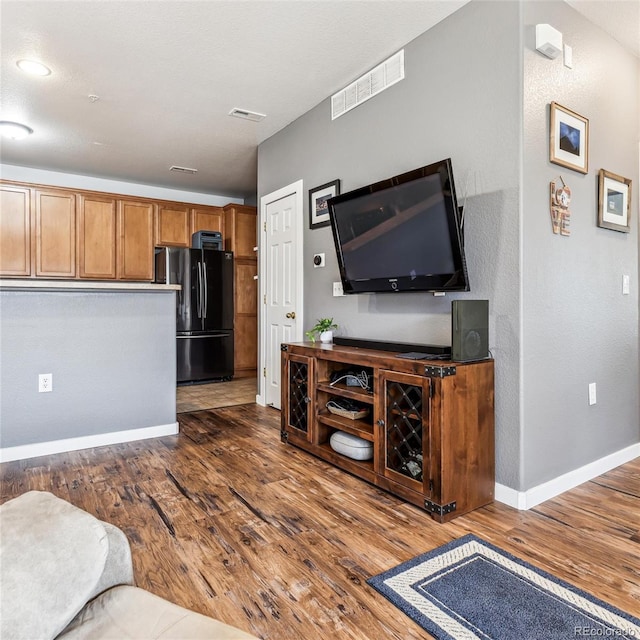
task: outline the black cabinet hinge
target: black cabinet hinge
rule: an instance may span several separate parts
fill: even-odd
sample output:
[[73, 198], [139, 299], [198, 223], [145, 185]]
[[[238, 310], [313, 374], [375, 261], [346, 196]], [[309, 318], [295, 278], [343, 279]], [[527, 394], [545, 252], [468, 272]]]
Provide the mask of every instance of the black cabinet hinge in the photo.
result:
[[425, 366], [425, 376], [429, 377], [444, 378], [449, 376], [456, 375], [456, 366], [445, 366], [447, 367], [430, 365], [431, 366]]
[[281, 351], [286, 352], [288, 351], [288, 345], [284, 343], [282, 343], [280, 349], [281, 347]]
[[429, 500], [425, 500], [425, 509], [427, 512], [441, 516], [454, 512], [456, 509], [456, 501], [447, 504], [441, 505], [438, 504]]
[[285, 430], [281, 430], [281, 441], [284, 443], [288, 443], [288, 432]]

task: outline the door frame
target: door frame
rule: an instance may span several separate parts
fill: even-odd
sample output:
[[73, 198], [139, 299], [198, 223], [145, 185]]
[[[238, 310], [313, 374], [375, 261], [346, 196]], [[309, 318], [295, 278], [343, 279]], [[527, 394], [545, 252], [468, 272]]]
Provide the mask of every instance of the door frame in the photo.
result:
[[262, 406], [266, 406], [266, 380], [264, 374], [267, 361], [267, 347], [265, 313], [265, 301], [270, 293], [268, 285], [269, 281], [270, 266], [266, 250], [266, 226], [267, 218], [266, 211], [269, 204], [291, 195], [295, 196], [297, 214], [296, 241], [297, 248], [296, 255], [296, 264], [291, 267], [299, 276], [296, 280], [296, 306], [300, 311], [296, 311], [296, 329], [294, 338], [296, 342], [303, 340], [304, 313], [304, 301], [303, 297], [304, 285], [304, 213], [303, 180], [301, 179], [293, 183], [261, 197], [258, 222], [259, 294], [258, 314], [259, 332], [258, 392], [256, 396], [256, 403]]

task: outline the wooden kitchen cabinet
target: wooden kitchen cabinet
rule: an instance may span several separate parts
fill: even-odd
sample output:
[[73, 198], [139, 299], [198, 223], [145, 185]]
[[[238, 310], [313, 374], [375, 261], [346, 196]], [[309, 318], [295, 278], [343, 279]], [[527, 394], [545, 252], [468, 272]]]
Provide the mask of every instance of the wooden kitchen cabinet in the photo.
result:
[[191, 247], [193, 233], [203, 230], [223, 232], [224, 224], [224, 212], [223, 207], [209, 206], [194, 207], [187, 205], [160, 204], [158, 209], [155, 232], [156, 246], [172, 246]]
[[234, 367], [238, 377], [255, 375], [257, 367], [257, 299], [258, 295], [257, 286], [257, 264], [253, 262], [236, 262], [234, 276], [235, 304], [234, 325], [235, 343], [240, 348], [236, 348]]
[[190, 247], [192, 234], [201, 230], [219, 231], [225, 239], [225, 218], [229, 219], [230, 236], [226, 241], [243, 266], [236, 273], [236, 290], [239, 294], [237, 323], [240, 342], [236, 341], [240, 376], [255, 374], [257, 363], [257, 323], [254, 331], [252, 323], [257, 321], [253, 298], [258, 293], [253, 278], [256, 274], [257, 262], [253, 248], [256, 243], [256, 208], [239, 205], [217, 206], [178, 202], [92, 191], [0, 180], [0, 276], [11, 277], [152, 281], [154, 277], [154, 250], [156, 246]]
[[255, 249], [257, 242], [257, 208], [251, 206], [231, 204], [224, 207], [224, 227], [225, 249], [234, 252], [234, 377], [246, 377], [255, 376], [257, 372], [257, 339], [258, 333], [257, 310], [257, 255]]
[[0, 185], [0, 276], [30, 276], [32, 272], [31, 255], [31, 216], [30, 189], [5, 185]]
[[231, 204], [224, 207], [225, 219], [225, 227], [224, 231], [225, 247], [226, 251], [233, 251], [236, 259], [244, 258], [253, 260], [257, 260], [255, 249], [257, 242], [257, 211], [256, 207], [244, 205]]
[[[395, 353], [368, 348], [312, 343], [282, 344], [282, 387], [281, 436], [283, 441], [303, 449], [352, 474], [426, 510], [437, 521], [444, 522], [492, 502], [494, 498], [495, 477], [494, 428], [494, 361], [490, 359], [465, 363], [447, 361], [409, 360]], [[331, 448], [331, 436], [337, 432], [349, 434], [371, 444], [371, 456], [367, 459], [353, 459]], [[343, 399], [355, 401], [360, 411], [357, 417], [352, 418], [330, 412], [327, 402]], [[363, 384], [344, 384], [356, 376]]]
[[191, 214], [189, 206], [175, 203], [160, 203], [157, 208], [157, 212], [155, 218], [155, 246], [164, 246], [190, 247], [191, 243], [190, 222]]
[[79, 278], [96, 279], [115, 279], [117, 275], [117, 202], [115, 198], [87, 195], [80, 193], [78, 199], [78, 225], [77, 230], [78, 272]]
[[154, 218], [156, 211], [156, 204], [150, 202], [130, 200], [118, 200], [118, 209], [117, 277], [122, 280], [153, 281], [154, 273]]
[[153, 280], [153, 237], [154, 205], [145, 201], [125, 200], [89, 194], [80, 194], [78, 206], [78, 274], [80, 278], [94, 279]]
[[224, 239], [224, 208], [215, 206], [205, 206], [207, 207], [191, 208], [191, 235], [199, 231], [219, 231]]
[[39, 277], [59, 277], [74, 278], [76, 274], [76, 194], [67, 191], [35, 189], [33, 193], [35, 205], [35, 254], [36, 262], [35, 275]]

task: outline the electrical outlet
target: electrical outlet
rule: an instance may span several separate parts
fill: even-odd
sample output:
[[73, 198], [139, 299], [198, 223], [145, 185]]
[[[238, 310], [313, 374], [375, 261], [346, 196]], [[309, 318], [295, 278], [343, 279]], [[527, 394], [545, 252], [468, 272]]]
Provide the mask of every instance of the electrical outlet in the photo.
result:
[[325, 254], [323, 253], [317, 253], [319, 254], [315, 254], [313, 258], [313, 262], [314, 268], [323, 267], [325, 266]]
[[596, 396], [596, 383], [594, 382], [589, 384], [589, 405], [595, 405], [597, 401]]
[[38, 392], [43, 393], [52, 392], [52, 386], [53, 378], [51, 373], [47, 373], [45, 374], [39, 374], [38, 379]]
[[344, 294], [342, 282], [333, 282], [333, 296], [336, 297], [340, 296], [344, 296]]

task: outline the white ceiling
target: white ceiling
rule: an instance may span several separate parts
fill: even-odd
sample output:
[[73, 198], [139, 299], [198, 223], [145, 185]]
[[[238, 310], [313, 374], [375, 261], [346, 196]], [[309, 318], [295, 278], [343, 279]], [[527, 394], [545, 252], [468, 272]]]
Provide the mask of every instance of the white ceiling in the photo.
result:
[[[70, 0], [1, 0], [1, 119], [24, 122], [36, 132], [24, 141], [3, 140], [0, 152], [4, 163], [238, 197], [256, 192], [256, 146], [469, 1], [465, 0]], [[640, 41], [637, 30], [640, 0], [606, 2], [575, 0], [570, 3], [616, 37], [640, 57]], [[19, 58], [38, 59], [52, 68], [51, 76], [40, 78], [24, 75], [14, 64]], [[230, 118], [227, 114], [234, 106], [268, 114], [260, 123]], [[195, 176], [168, 172], [171, 164], [199, 169]]]

